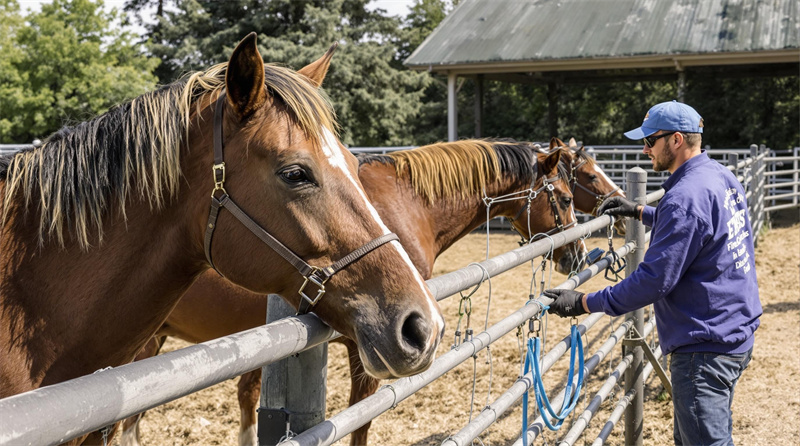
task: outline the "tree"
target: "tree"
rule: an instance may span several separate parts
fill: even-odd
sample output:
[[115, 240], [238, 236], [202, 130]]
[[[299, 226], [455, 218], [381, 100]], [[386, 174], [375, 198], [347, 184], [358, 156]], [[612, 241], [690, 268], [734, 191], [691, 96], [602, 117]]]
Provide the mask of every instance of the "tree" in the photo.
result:
[[152, 73], [159, 61], [142, 56], [140, 49], [131, 42], [131, 35], [113, 24], [119, 19], [116, 11], [105, 13], [102, 1], [78, 0], [54, 0], [52, 4], [43, 4], [40, 12], [23, 17], [15, 0], [1, 0], [0, 5], [0, 39], [4, 56], [0, 66], [0, 140], [4, 142], [29, 142], [36, 138], [42, 138], [61, 127], [88, 119], [106, 110], [111, 106], [142, 94], [154, 87], [156, 80]]
[[[259, 49], [267, 63], [278, 63], [298, 69], [319, 57], [335, 42], [340, 43], [323, 87], [331, 99], [342, 126], [342, 139], [346, 144], [367, 145], [407, 144], [412, 140], [413, 130], [406, 122], [419, 110], [421, 93], [427, 76], [395, 68], [396, 50], [392, 38], [399, 30], [399, 19], [384, 16], [382, 11], [370, 11], [365, 7], [370, 0], [233, 0], [222, 2], [207, 0], [176, 0], [166, 5], [162, 4], [163, 16], [158, 22], [147, 26], [148, 50], [162, 61], [157, 73], [162, 82], [170, 81], [185, 72], [203, 69], [215, 63], [226, 61], [238, 40], [253, 30], [259, 34]], [[129, 0], [125, 6], [132, 11], [165, 0]]]

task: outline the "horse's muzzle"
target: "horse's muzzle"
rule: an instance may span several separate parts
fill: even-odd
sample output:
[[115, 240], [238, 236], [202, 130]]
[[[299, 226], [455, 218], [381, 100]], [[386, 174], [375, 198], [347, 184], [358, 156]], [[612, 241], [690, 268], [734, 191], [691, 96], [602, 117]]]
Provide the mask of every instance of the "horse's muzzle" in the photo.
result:
[[419, 310], [411, 309], [398, 318], [398, 323], [386, 330], [382, 336], [371, 336], [368, 332], [362, 331], [358, 333], [359, 352], [366, 371], [371, 375], [377, 378], [397, 378], [417, 374], [427, 369], [433, 362], [436, 350], [444, 332], [444, 324], [439, 313], [424, 315]]

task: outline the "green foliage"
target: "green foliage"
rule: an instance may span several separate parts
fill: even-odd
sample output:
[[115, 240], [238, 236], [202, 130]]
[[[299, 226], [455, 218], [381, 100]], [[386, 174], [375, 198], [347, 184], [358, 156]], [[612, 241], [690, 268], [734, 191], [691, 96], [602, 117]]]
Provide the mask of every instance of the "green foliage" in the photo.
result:
[[43, 4], [40, 12], [23, 17], [15, 0], [3, 0], [0, 4], [0, 39], [4, 56], [0, 68], [0, 141], [20, 143], [43, 137], [63, 126], [85, 120], [104, 111], [110, 106], [143, 94], [156, 85], [152, 72], [158, 61], [144, 57], [131, 41], [131, 35], [113, 24], [118, 18], [117, 12], [105, 13], [101, 1], [79, 0], [54, 0], [52, 4]]
[[[335, 42], [340, 43], [323, 86], [333, 103], [342, 127], [342, 139], [346, 144], [367, 145], [401, 145], [411, 143], [413, 131], [407, 121], [418, 113], [428, 76], [397, 68], [396, 57], [397, 49], [392, 39], [399, 32], [400, 20], [366, 9], [369, 0], [309, 0], [300, 2], [288, 0], [234, 0], [223, 2], [207, 0], [178, 0], [163, 8], [163, 16], [158, 23], [148, 26], [148, 49], [163, 62], [156, 73], [162, 82], [167, 82], [188, 71], [203, 69], [211, 64], [226, 61], [238, 41], [253, 30], [259, 34], [259, 48], [266, 62], [277, 63], [298, 69], [320, 57]], [[148, 0], [130, 0], [125, 7], [134, 10], [150, 4]]]
[[721, 79], [713, 76], [704, 76], [689, 80], [686, 102], [693, 105], [703, 117], [705, 125], [703, 139], [705, 144], [720, 148], [729, 147], [747, 147], [751, 144], [764, 144], [774, 150], [785, 150], [800, 145], [800, 82], [798, 76]]

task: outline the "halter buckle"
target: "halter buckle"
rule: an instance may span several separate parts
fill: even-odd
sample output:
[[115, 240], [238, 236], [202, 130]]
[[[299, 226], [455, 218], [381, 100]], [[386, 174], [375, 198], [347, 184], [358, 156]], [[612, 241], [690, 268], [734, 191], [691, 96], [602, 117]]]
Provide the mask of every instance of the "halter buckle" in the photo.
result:
[[[308, 302], [310, 306], [314, 306], [326, 292], [325, 288], [325, 284], [329, 278], [327, 278], [320, 280], [317, 278], [317, 274], [322, 272], [322, 269], [316, 267], [312, 267], [312, 272], [304, 277], [304, 282], [298, 292], [301, 297]], [[303, 292], [310, 281], [312, 283], [318, 287], [317, 294], [313, 299]]]
[[[221, 191], [226, 194], [227, 194], [224, 188], [224, 183], [226, 179], [225, 162], [218, 164], [214, 164], [212, 167], [212, 172], [214, 179], [215, 186], [212, 192], [212, 197], [215, 191]], [[218, 175], [219, 172], [222, 175]]]

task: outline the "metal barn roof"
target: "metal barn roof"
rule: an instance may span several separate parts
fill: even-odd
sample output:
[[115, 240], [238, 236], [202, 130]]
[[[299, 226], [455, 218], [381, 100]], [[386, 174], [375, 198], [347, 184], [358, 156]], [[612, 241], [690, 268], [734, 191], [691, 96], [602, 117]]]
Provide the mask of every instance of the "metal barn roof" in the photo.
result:
[[466, 74], [474, 73], [672, 67], [680, 70], [684, 66], [777, 63], [795, 63], [800, 61], [800, 22], [798, 18], [799, 0], [463, 0], [404, 63], [413, 69]]

